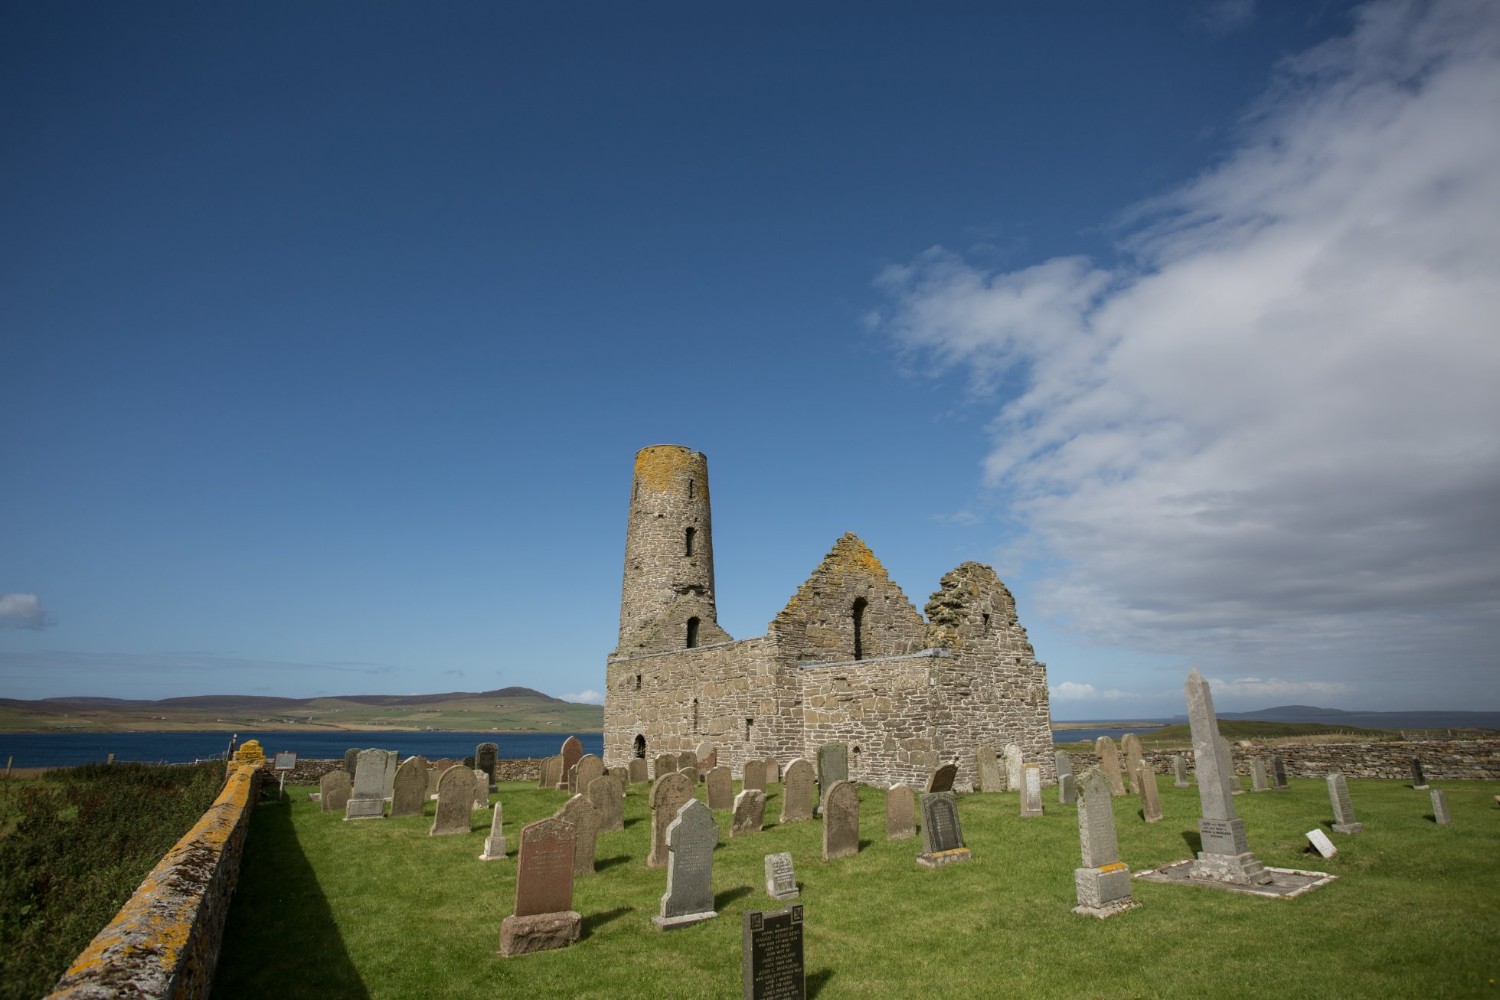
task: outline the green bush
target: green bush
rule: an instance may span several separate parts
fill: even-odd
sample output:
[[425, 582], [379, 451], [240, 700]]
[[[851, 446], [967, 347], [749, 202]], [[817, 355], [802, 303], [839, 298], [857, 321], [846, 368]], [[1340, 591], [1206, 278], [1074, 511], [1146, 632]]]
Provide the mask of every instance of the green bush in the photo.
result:
[[0, 840], [0, 942], [0, 1000], [43, 996], [88, 942], [105, 926], [158, 861], [210, 806], [225, 782], [224, 764], [213, 763], [184, 766], [132, 764], [92, 765], [46, 772], [40, 779], [6, 781], [2, 813], [13, 825]]

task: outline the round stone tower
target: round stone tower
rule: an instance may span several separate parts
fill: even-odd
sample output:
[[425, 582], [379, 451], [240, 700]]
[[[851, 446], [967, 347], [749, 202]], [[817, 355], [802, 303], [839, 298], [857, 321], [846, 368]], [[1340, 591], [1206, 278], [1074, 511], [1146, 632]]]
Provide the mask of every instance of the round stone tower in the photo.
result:
[[[659, 445], [642, 448], [636, 455], [628, 519], [620, 617], [620, 648], [641, 629], [656, 622], [669, 608], [685, 599], [696, 607], [693, 612], [716, 626], [712, 537], [706, 456], [679, 445]], [[685, 645], [696, 645], [697, 616], [693, 618]]]

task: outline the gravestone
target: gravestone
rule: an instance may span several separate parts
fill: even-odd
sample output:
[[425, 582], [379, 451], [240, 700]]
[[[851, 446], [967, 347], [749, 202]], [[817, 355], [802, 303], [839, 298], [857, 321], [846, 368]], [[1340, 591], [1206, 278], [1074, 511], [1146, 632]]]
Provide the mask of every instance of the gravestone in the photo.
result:
[[474, 776], [472, 770], [459, 766], [454, 766], [444, 771], [440, 779], [434, 823], [429, 832], [429, 836], [469, 834], [474, 801]]
[[665, 753], [657, 756], [653, 762], [652, 776], [655, 781], [668, 774], [677, 772], [677, 756], [673, 753]]
[[1076, 907], [1071, 912], [1103, 919], [1139, 905], [1132, 895], [1130, 870], [1120, 861], [1113, 814], [1113, 788], [1106, 775], [1098, 767], [1085, 769], [1079, 780], [1080, 790], [1078, 814], [1082, 867], [1075, 870]]
[[623, 830], [623, 796], [619, 782], [613, 776], [605, 775], [591, 781], [587, 790], [587, 797], [598, 813], [600, 833]]
[[1076, 801], [1076, 780], [1074, 775], [1069, 772], [1060, 776], [1058, 780], [1058, 802], [1062, 805], [1070, 805]]
[[773, 756], [768, 756], [764, 761], [764, 779], [767, 785], [778, 783], [781, 781], [781, 773], [779, 761]]
[[1273, 790], [1285, 790], [1289, 788], [1284, 759], [1280, 754], [1273, 754], [1271, 758], [1271, 781]]
[[794, 875], [793, 857], [789, 851], [775, 854], [766, 855], [764, 859], [766, 890], [767, 895], [778, 900], [785, 900], [798, 898], [800, 894]]
[[575, 778], [576, 792], [586, 794], [588, 788], [592, 781], [606, 773], [603, 760], [596, 755], [586, 754], [580, 758], [575, 768]]
[[555, 817], [568, 821], [574, 826], [575, 833], [574, 856], [574, 878], [593, 876], [597, 838], [600, 822], [598, 813], [585, 795], [575, 794], [556, 811]]
[[706, 773], [714, 767], [718, 766], [718, 752], [714, 744], [710, 742], [701, 742], [695, 749], [693, 765], [702, 773]]
[[727, 766], [719, 766], [710, 770], [706, 777], [707, 804], [711, 810], [728, 810], [735, 807], [731, 769]]
[[471, 770], [474, 778], [474, 810], [489, 810], [489, 801], [488, 774], [476, 768]]
[[695, 765], [688, 765], [681, 768], [679, 773], [686, 775], [695, 787], [699, 782], [700, 776]]
[[475, 769], [475, 760], [473, 756], [469, 755], [464, 758], [462, 762], [464, 766], [472, 771]]
[[571, 794], [576, 793], [577, 775], [577, 766], [576, 764], [567, 770], [566, 779], [566, 790]]
[[1431, 789], [1430, 793], [1435, 822], [1439, 825], [1446, 825], [1451, 824], [1452, 820], [1446, 800], [1445, 792], [1440, 789]]
[[1174, 787], [1181, 788], [1189, 787], [1187, 763], [1185, 757], [1179, 754], [1173, 755], [1174, 781]]
[[848, 780], [848, 746], [841, 742], [830, 742], [821, 746], [817, 752], [817, 772], [820, 803], [832, 786], [839, 782]]
[[667, 889], [661, 900], [660, 915], [652, 918], [654, 926], [662, 930], [673, 929], [716, 917], [712, 887], [712, 855], [717, 842], [717, 826], [710, 809], [698, 799], [689, 799], [680, 808], [667, 831], [668, 852]]
[[563, 767], [564, 761], [560, 755], [554, 755], [546, 759], [544, 766], [541, 787], [549, 789], [556, 789], [566, 784], [566, 775]]
[[359, 751], [352, 794], [346, 806], [345, 820], [380, 818], [384, 817], [386, 788], [385, 777], [388, 761], [395, 758], [396, 752], [373, 748]]
[[426, 772], [427, 784], [427, 797], [432, 800], [436, 799], [438, 784], [441, 774], [444, 769], [435, 765], [429, 765]]
[[812, 820], [815, 794], [813, 765], [805, 759], [797, 758], [788, 764], [783, 777], [782, 801], [779, 822], [784, 823]]
[[956, 774], [956, 765], [946, 764], [935, 770], [928, 780], [927, 791], [921, 796], [923, 852], [916, 859], [923, 867], [937, 867], [941, 865], [970, 860], [971, 855], [964, 842], [954, 794], [952, 790]]
[[572, 907], [575, 830], [567, 820], [550, 817], [529, 824], [521, 830], [519, 841], [514, 912], [502, 922], [499, 952], [504, 958], [568, 946], [579, 938], [582, 918]]
[[1125, 795], [1120, 769], [1120, 759], [1113, 740], [1106, 736], [1101, 736], [1095, 742], [1095, 754], [1098, 759], [1098, 766], [1106, 778], [1114, 795]]
[[679, 772], [669, 772], [657, 780], [652, 786], [649, 803], [652, 815], [652, 846], [647, 859], [648, 867], [666, 867], [668, 856], [667, 830], [684, 804], [694, 797], [695, 790], [687, 776]]
[[995, 750], [991, 744], [980, 744], [976, 749], [975, 754], [979, 791], [983, 793], [1001, 792], [1005, 790], [1005, 782], [1000, 769]]
[[1069, 775], [1073, 774], [1070, 754], [1064, 751], [1055, 751], [1054, 756], [1056, 774], [1060, 780], [1063, 775]]
[[1359, 834], [1362, 830], [1362, 824], [1356, 821], [1352, 803], [1344, 774], [1337, 772], [1330, 772], [1326, 778], [1327, 785], [1334, 816], [1333, 831], [1345, 834]]
[[901, 782], [888, 789], [886, 795], [886, 832], [888, 841], [913, 838], [916, 834], [915, 819], [915, 798], [912, 788]]
[[1232, 766], [1227, 746], [1220, 737], [1209, 684], [1194, 667], [1185, 684], [1201, 809], [1199, 828], [1202, 847], [1191, 870], [1191, 877], [1243, 885], [1264, 884], [1272, 878], [1248, 847], [1243, 819], [1238, 818], [1232, 799]]
[[731, 829], [731, 837], [752, 833], [758, 833], [763, 829], [764, 811], [766, 796], [764, 791], [757, 789], [744, 789], [733, 799], [733, 811]]
[[742, 914], [742, 1000], [806, 1000], [806, 992], [803, 932], [803, 906], [794, 903], [789, 909], [767, 912], [750, 910]]
[[348, 772], [335, 770], [325, 773], [320, 780], [320, 804], [322, 812], [344, 812], [348, 803], [352, 787]]
[[1251, 759], [1252, 792], [1264, 792], [1270, 788], [1264, 763], [1259, 757]]
[[829, 786], [823, 797], [823, 857], [825, 861], [859, 853], [859, 801], [856, 787], [846, 779]]
[[764, 791], [766, 787], [765, 762], [758, 760], [749, 760], [744, 763], [742, 789], [756, 789]]
[[1320, 829], [1316, 829], [1307, 832], [1306, 837], [1312, 846], [1324, 858], [1331, 858], [1337, 853], [1337, 849], [1328, 836]]
[[1422, 763], [1418, 758], [1414, 757], [1411, 760], [1412, 784], [1413, 790], [1427, 790], [1429, 786], [1426, 781]]
[[1158, 823], [1163, 817], [1157, 777], [1154, 769], [1143, 759], [1138, 766], [1136, 776], [1136, 785], [1140, 798], [1143, 820], [1148, 823]]
[[503, 829], [503, 809], [501, 801], [497, 801], [493, 807], [490, 832], [485, 841], [483, 851], [479, 858], [484, 861], [502, 859], [506, 856], [507, 847]]
[[628, 779], [631, 784], [645, 783], [649, 780], [648, 765], [644, 758], [631, 758], [628, 767]]
[[557, 787], [564, 788], [568, 776], [583, 755], [582, 745], [576, 736], [569, 736], [563, 743], [560, 750], [561, 761], [559, 782]]
[[475, 751], [475, 769], [485, 772], [487, 780], [487, 791], [489, 785], [493, 785], [497, 779], [498, 745], [493, 742], [484, 742], [477, 745]]
[[352, 788], [353, 781], [356, 773], [359, 753], [361, 752], [359, 748], [350, 748], [346, 750], [344, 757], [344, 770], [349, 776]]
[[697, 771], [697, 759], [695, 754], [691, 751], [684, 751], [678, 755], [678, 770], [682, 770], [690, 767]]
[[1020, 818], [1042, 817], [1043, 813], [1040, 766], [1035, 764], [1025, 764], [1022, 771]]
[[1232, 746], [1226, 738], [1220, 737], [1220, 742], [1222, 746], [1223, 755], [1227, 768], [1224, 778], [1225, 783], [1230, 789], [1232, 794], [1236, 795], [1243, 794], [1242, 780], [1236, 769]]
[[398, 766], [393, 786], [390, 817], [422, 815], [427, 797], [428, 778], [426, 768], [422, 758], [410, 756]]
[[1124, 775], [1130, 786], [1129, 790], [1139, 795], [1140, 789], [1137, 780], [1137, 771], [1145, 762], [1141, 741], [1138, 735], [1134, 732], [1125, 734], [1122, 738], [1120, 749], [1122, 754]]
[[1024, 778], [1023, 774], [1024, 760], [1021, 749], [1016, 744], [1008, 744], [1002, 751], [1005, 763], [1006, 790], [1022, 791]]

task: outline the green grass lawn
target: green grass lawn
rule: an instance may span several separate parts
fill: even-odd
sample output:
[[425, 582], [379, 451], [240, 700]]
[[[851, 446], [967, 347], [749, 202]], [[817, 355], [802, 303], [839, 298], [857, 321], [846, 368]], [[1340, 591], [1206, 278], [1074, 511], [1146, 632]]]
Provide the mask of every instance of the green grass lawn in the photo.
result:
[[[348, 823], [306, 801], [307, 788], [289, 789], [292, 801], [261, 804], [255, 814], [216, 981], [217, 997], [521, 997], [674, 998], [738, 996], [741, 913], [781, 906], [764, 894], [763, 855], [791, 850], [806, 912], [808, 993], [819, 998], [1020, 996], [1037, 997], [1500, 997], [1500, 815], [1494, 782], [1444, 782], [1455, 824], [1436, 826], [1427, 794], [1395, 781], [1350, 781], [1351, 794], [1364, 834], [1333, 837], [1340, 853], [1329, 861], [1305, 852], [1305, 832], [1333, 820], [1323, 780], [1294, 779], [1288, 792], [1247, 793], [1235, 798], [1253, 849], [1266, 865], [1332, 872], [1340, 879], [1297, 900], [1259, 898], [1202, 888], [1135, 883], [1141, 908], [1103, 921], [1074, 915], [1073, 869], [1079, 864], [1076, 812], [1047, 788], [1045, 817], [1020, 820], [1016, 794], [963, 796], [959, 807], [973, 862], [924, 871], [913, 862], [921, 841], [885, 841], [882, 791], [862, 788], [861, 854], [824, 863], [818, 822], [769, 827], [759, 835], [729, 839], [726, 813], [713, 861], [718, 919], [667, 933], [653, 928], [666, 871], [644, 867], [651, 832], [644, 784], [626, 796], [626, 830], [599, 836], [597, 874], [575, 884], [575, 907], [584, 917], [582, 939], [569, 949], [508, 959], [496, 955], [500, 923], [513, 907], [516, 836], [522, 824], [551, 814], [566, 795], [521, 784], [501, 785], [510, 855], [504, 861], [478, 862], [489, 819], [476, 811], [469, 836], [428, 838], [428, 817]], [[1197, 789], [1175, 790], [1165, 782], [1162, 823], [1146, 825], [1133, 796], [1114, 800], [1122, 858], [1135, 871], [1190, 857], [1198, 813]], [[772, 786], [766, 814], [774, 823], [781, 786]]]

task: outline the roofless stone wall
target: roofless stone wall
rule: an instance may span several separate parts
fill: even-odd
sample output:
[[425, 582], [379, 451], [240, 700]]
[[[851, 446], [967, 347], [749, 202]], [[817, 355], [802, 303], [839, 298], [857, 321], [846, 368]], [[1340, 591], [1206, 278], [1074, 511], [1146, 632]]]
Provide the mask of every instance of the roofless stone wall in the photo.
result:
[[157, 998], [206, 997], [221, 946], [223, 930], [261, 773], [256, 765], [232, 764], [224, 789], [196, 825], [165, 855], [115, 917], [80, 954], [56, 986], [51, 998], [112, 998], [124, 996]]

